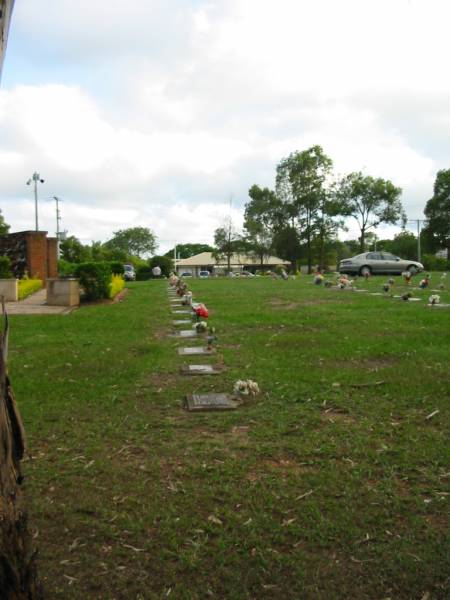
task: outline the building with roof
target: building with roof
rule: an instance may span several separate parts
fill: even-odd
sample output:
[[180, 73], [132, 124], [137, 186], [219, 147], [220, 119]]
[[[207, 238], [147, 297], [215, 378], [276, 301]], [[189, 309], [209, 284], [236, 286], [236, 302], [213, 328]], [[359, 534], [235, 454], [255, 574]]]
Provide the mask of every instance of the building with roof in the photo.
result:
[[[226, 256], [217, 260], [211, 252], [204, 252], [185, 259], [178, 259], [175, 266], [177, 274], [189, 273], [193, 276], [198, 276], [201, 271], [207, 271], [213, 275], [225, 274], [228, 268], [228, 262]], [[290, 263], [278, 257], [272, 256], [265, 256], [263, 262], [262, 266], [260, 258], [254, 255], [239, 253], [231, 255], [230, 266], [232, 271], [239, 273], [243, 271], [254, 272], [257, 270], [271, 270], [277, 267], [289, 268]]]

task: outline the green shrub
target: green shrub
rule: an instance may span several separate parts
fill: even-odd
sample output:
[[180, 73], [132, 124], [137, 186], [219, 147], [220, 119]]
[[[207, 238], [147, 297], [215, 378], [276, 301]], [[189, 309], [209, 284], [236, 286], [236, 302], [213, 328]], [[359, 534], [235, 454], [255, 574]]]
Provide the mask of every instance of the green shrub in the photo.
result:
[[115, 275], [123, 275], [124, 271], [124, 265], [122, 262], [118, 261], [110, 261], [110, 265], [112, 274]]
[[11, 268], [11, 262], [9, 257], [7, 256], [0, 256], [0, 279], [5, 279], [12, 278], [13, 276]]
[[152, 278], [152, 274], [151, 269], [148, 265], [140, 267], [139, 267], [136, 272], [136, 280], [139, 281], [144, 281], [148, 280]]
[[430, 271], [446, 271], [450, 269], [450, 261], [444, 258], [438, 257], [432, 254], [426, 254], [422, 256], [422, 261], [421, 261], [424, 266], [425, 270]]
[[39, 279], [30, 279], [26, 278], [28, 279], [23, 279], [19, 280], [18, 285], [18, 299], [21, 300], [38, 291], [43, 287], [43, 281]]
[[75, 272], [75, 276], [79, 278], [79, 282], [84, 290], [86, 300], [95, 300], [109, 298], [112, 273], [110, 263], [102, 262], [87, 262], [77, 265]]
[[58, 276], [61, 278], [65, 278], [76, 277], [75, 273], [79, 263], [73, 263], [68, 261], [64, 259], [58, 259]]

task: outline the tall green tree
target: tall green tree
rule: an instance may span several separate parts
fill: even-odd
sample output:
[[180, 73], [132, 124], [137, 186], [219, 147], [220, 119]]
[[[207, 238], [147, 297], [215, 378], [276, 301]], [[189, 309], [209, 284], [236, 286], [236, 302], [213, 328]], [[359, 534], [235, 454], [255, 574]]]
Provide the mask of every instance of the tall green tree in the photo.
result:
[[277, 196], [285, 207], [287, 216], [292, 227], [298, 228], [301, 239], [305, 239], [307, 252], [308, 272], [311, 272], [312, 264], [312, 240], [318, 229], [323, 237], [329, 225], [326, 216], [328, 208], [326, 181], [332, 170], [332, 161], [323, 151], [320, 145], [315, 145], [304, 151], [293, 153], [281, 161], [277, 167], [276, 186]]
[[234, 253], [239, 252], [242, 248], [242, 240], [241, 236], [234, 226], [231, 218], [227, 218], [225, 221], [223, 226], [215, 230], [214, 237], [214, 242], [215, 248], [212, 255], [219, 261], [226, 257], [228, 271], [231, 271], [231, 258]]
[[70, 236], [60, 243], [60, 258], [71, 263], [79, 263], [88, 261], [92, 259], [91, 248], [82, 244], [79, 239], [74, 236]]
[[389, 223], [393, 224], [405, 217], [400, 197], [402, 192], [401, 188], [396, 187], [391, 181], [364, 175], [360, 172], [353, 172], [341, 179], [338, 186], [338, 198], [342, 202], [344, 214], [352, 217], [357, 221], [360, 231], [360, 252], [364, 252], [366, 232], [382, 223]]
[[279, 212], [279, 204], [275, 192], [267, 188], [261, 188], [254, 184], [249, 191], [250, 201], [245, 205], [244, 224], [245, 231], [244, 236], [247, 247], [252, 252], [259, 258], [261, 267], [263, 269], [264, 262], [264, 258], [270, 255], [273, 250], [274, 241], [274, 237], [276, 229], [276, 219], [275, 214]]
[[157, 246], [156, 236], [154, 234], [150, 229], [142, 227], [134, 227], [114, 232], [114, 237], [103, 245], [108, 248], [115, 248], [124, 251], [129, 255], [133, 255], [141, 258], [144, 255], [153, 253]]
[[424, 212], [428, 222], [424, 230], [424, 234], [428, 241], [431, 250], [434, 251], [441, 249], [447, 250], [450, 257], [450, 169], [445, 170], [441, 170], [437, 173], [434, 188], [434, 192], [433, 196], [427, 203]]
[[0, 208], [0, 235], [5, 235], [9, 233], [10, 225], [9, 225], [5, 222], [4, 217]]

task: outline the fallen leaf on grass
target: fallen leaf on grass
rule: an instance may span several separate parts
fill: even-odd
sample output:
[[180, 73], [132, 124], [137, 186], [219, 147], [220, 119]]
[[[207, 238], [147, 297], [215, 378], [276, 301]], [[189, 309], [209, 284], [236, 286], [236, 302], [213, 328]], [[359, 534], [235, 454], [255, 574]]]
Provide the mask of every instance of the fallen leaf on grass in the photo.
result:
[[77, 578], [69, 576], [70, 575], [63, 574], [63, 577], [67, 579], [69, 581], [69, 585], [71, 585], [76, 581], [78, 581]]
[[138, 548], [128, 544], [123, 544], [123, 547], [128, 548], [136, 552], [143, 552], [144, 550], [145, 549]]
[[439, 414], [440, 410], [438, 409], [434, 411], [433, 412], [426, 416], [426, 420], [428, 420], [435, 416], [435, 415]]
[[222, 525], [223, 523], [220, 519], [213, 515], [209, 515], [211, 516], [208, 516], [208, 521], [209, 521], [218, 525]]
[[313, 490], [311, 490], [295, 498], [296, 502], [297, 501], [306, 497], [312, 494], [313, 492]]
[[287, 526], [291, 524], [296, 521], [296, 518], [290, 518], [292, 519], [284, 520], [282, 523], [282, 527]]

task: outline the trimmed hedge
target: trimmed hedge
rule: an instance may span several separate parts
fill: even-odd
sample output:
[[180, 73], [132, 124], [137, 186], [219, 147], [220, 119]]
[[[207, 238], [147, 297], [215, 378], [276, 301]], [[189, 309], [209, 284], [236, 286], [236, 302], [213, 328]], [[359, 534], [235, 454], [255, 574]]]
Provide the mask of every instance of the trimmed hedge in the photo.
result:
[[104, 262], [86, 262], [78, 265], [74, 271], [75, 276], [79, 279], [80, 284], [84, 290], [86, 300], [93, 300], [106, 299], [110, 297], [110, 292], [112, 271], [110, 263]]
[[43, 286], [43, 281], [39, 279], [21, 279], [18, 283], [18, 299], [22, 300], [34, 293], [40, 290]]
[[11, 261], [9, 257], [7, 256], [0, 256], [0, 279], [8, 279], [13, 277], [12, 271], [11, 268]]

